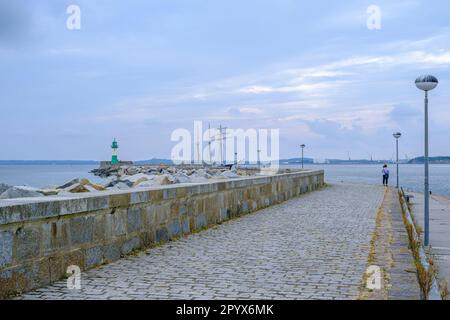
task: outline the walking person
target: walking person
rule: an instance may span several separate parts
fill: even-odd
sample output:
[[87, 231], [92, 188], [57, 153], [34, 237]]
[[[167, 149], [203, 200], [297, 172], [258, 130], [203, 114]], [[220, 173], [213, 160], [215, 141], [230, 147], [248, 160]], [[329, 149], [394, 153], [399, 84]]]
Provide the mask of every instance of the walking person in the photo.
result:
[[383, 179], [383, 184], [384, 186], [388, 186], [389, 174], [389, 170], [387, 166], [387, 165], [386, 163], [383, 167], [382, 171]]

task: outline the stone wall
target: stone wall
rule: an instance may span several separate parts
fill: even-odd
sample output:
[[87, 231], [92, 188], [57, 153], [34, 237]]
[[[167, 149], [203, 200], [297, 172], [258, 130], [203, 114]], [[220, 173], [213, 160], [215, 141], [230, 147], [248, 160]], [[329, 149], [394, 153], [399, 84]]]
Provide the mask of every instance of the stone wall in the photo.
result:
[[51, 197], [32, 199], [7, 200], [0, 202], [0, 297], [5, 297], [47, 285], [66, 276], [67, 266], [76, 265], [85, 270], [114, 261], [136, 250], [150, 247], [202, 229], [240, 215], [255, 211], [321, 187], [324, 182], [324, 171], [307, 171], [264, 177], [252, 177], [226, 181], [191, 185], [176, 185], [149, 189], [128, 191], [104, 192], [93, 195], [79, 195], [72, 197]]

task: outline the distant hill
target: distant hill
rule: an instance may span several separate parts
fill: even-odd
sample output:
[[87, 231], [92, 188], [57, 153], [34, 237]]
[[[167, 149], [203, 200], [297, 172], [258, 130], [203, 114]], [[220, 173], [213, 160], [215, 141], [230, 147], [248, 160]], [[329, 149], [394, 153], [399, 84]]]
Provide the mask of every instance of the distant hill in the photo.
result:
[[[101, 161], [91, 160], [0, 160], [0, 165], [99, 165]], [[170, 160], [166, 159], [161, 159], [153, 158], [149, 160], [134, 161], [134, 164], [140, 165], [151, 164], [149, 165], [165, 164], [170, 165], [174, 163]]]
[[[429, 162], [432, 164], [450, 164], [450, 156], [438, 156], [434, 157], [429, 157]], [[407, 162], [410, 164], [423, 164], [424, 162], [424, 158], [423, 156], [421, 157], [417, 157], [412, 159]]]
[[[311, 158], [304, 158], [304, 164], [359, 164], [377, 164], [390, 163], [393, 161], [383, 160], [369, 160], [363, 159], [359, 160], [357, 159], [353, 160], [333, 159], [328, 159], [322, 160], [318, 162]], [[301, 158], [292, 158], [290, 159], [284, 159], [280, 160], [280, 164], [286, 164], [290, 165], [299, 164], [301, 163]]]
[[0, 165], [95, 165], [99, 164], [99, 161], [91, 160], [0, 160]]
[[[301, 164], [302, 160], [301, 158], [292, 158], [288, 159], [280, 159], [279, 163], [282, 164], [290, 164], [292, 165], [297, 164]], [[314, 159], [310, 158], [304, 158], [303, 163], [306, 164], [312, 164], [314, 163]]]
[[134, 164], [139, 165], [156, 165], [161, 164], [172, 165], [173, 163], [173, 161], [172, 160], [164, 159], [153, 158], [149, 160], [146, 160], [134, 161]]
[[344, 164], [342, 165], [349, 164], [367, 164], [365, 165], [373, 164], [377, 164], [392, 163], [392, 161], [388, 160], [375, 160], [359, 159], [351, 160], [333, 159], [329, 159], [325, 160], [326, 165], [327, 164]]

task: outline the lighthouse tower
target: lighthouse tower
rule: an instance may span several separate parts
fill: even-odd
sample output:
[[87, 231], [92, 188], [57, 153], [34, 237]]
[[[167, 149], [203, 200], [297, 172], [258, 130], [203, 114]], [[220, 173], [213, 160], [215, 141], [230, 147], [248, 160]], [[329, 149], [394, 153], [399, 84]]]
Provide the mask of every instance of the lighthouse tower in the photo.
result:
[[112, 150], [112, 152], [111, 165], [115, 165], [119, 164], [118, 154], [118, 150], [119, 146], [115, 138], [114, 139], [111, 146]]

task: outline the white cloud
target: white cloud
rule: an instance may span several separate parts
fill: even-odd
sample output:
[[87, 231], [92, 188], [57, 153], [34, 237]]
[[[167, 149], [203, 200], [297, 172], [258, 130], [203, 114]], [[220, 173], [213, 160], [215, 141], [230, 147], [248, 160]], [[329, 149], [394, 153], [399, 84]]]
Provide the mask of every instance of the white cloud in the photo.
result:
[[247, 93], [254, 94], [269, 93], [274, 92], [274, 88], [266, 86], [250, 86], [237, 90], [237, 91], [241, 93]]
[[252, 107], [242, 107], [244, 108], [239, 108], [239, 110], [241, 113], [254, 114], [262, 114], [262, 110], [258, 108]]

